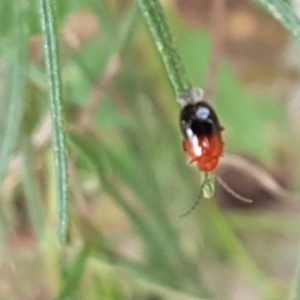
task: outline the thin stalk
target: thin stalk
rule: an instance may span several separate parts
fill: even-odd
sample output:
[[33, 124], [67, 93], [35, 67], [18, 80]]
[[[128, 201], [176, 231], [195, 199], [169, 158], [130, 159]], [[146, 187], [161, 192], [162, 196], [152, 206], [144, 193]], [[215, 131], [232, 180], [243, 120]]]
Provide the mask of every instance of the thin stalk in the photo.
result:
[[169, 288], [153, 280], [149, 280], [149, 277], [147, 277], [142, 274], [133, 272], [121, 266], [117, 265], [112, 265], [98, 259], [93, 258], [89, 258], [87, 269], [91, 271], [94, 271], [100, 274], [105, 274], [110, 276], [117, 282], [121, 280], [126, 277], [129, 290], [132, 286], [136, 294], [140, 296], [135, 299], [147, 299], [146, 294], [150, 299], [149, 295], [155, 295], [157, 299], [187, 300], [203, 300], [209, 298], [196, 297], [175, 289]]
[[10, 61], [8, 67], [9, 74], [8, 77], [9, 79], [3, 93], [3, 97], [6, 99], [7, 107], [3, 123], [4, 124], [3, 131], [1, 135], [0, 152], [0, 184], [2, 183], [5, 176], [12, 152], [13, 152], [18, 141], [20, 126], [24, 110], [24, 95], [27, 77], [27, 66], [28, 58], [27, 54], [28, 42], [28, 28], [26, 20], [26, 1], [18, 6], [15, 6], [15, 19], [16, 23], [13, 42], [17, 46], [11, 48], [11, 55], [9, 59]]
[[60, 66], [58, 52], [58, 45], [56, 27], [54, 5], [55, 0], [39, 0], [40, 12], [40, 17], [44, 43], [45, 59], [49, 88], [49, 97], [51, 113], [53, 133], [53, 142], [54, 162], [56, 177], [56, 188], [57, 208], [58, 238], [61, 243], [65, 242], [67, 229], [68, 180], [67, 167], [66, 142], [63, 123], [62, 102], [62, 88]]
[[294, 275], [293, 284], [291, 290], [290, 296], [289, 299], [292, 300], [299, 300], [300, 298], [300, 249], [299, 247], [298, 254], [298, 261], [296, 266], [296, 270]]
[[230, 223], [214, 201], [206, 202], [202, 210], [199, 220], [205, 224], [209, 231], [210, 240], [214, 240], [218, 243], [217, 247], [226, 253], [226, 254], [236, 267], [242, 272], [243, 276], [248, 277], [249, 282], [252, 282], [264, 295], [263, 299], [274, 299], [268, 296], [278, 292], [272, 280], [268, 278], [248, 253], [244, 246], [236, 236], [231, 227]]
[[[126, 13], [125, 20], [122, 20], [121, 26], [120, 38], [117, 40], [115, 48], [112, 52], [107, 59], [107, 63], [101, 75], [101, 80], [97, 84], [97, 94], [93, 90], [93, 95], [90, 97], [90, 101], [82, 112], [80, 122], [79, 126], [83, 126], [88, 123], [90, 123], [92, 118], [94, 114], [97, 110], [99, 104], [114, 80], [119, 71], [120, 67], [120, 55], [125, 48], [127, 48], [132, 41], [139, 20], [138, 7], [137, 3], [135, 1], [131, 6]], [[86, 66], [85, 66], [83, 60], [82, 62], [79, 57], [77, 60], [80, 64], [83, 70], [87, 70]], [[88, 80], [93, 81], [91, 74], [87, 71], [88, 72], [84, 72]]]
[[[9, 49], [6, 53], [8, 56], [8, 62], [4, 69], [8, 73], [7, 76], [2, 76], [3, 91], [0, 100], [2, 104], [3, 121], [1, 128], [0, 145], [0, 185], [1, 185], [6, 174], [12, 153], [15, 148], [19, 138], [20, 126], [24, 110], [24, 101], [25, 103], [24, 93], [26, 86], [27, 78], [28, 56], [28, 44], [27, 1], [12, 6], [14, 8], [12, 17], [16, 25], [14, 28], [13, 33], [12, 44], [8, 44]], [[7, 233], [4, 220], [6, 218], [2, 208], [3, 202], [1, 200], [0, 211], [0, 267], [5, 260], [3, 255], [4, 247], [3, 239]], [[4, 109], [6, 105], [8, 107]]]
[[226, 0], [213, 0], [212, 3], [211, 28], [211, 52], [208, 67], [206, 82], [206, 99], [212, 102], [215, 100], [217, 80], [218, 70], [219, 65], [222, 54], [222, 44], [224, 29], [224, 24], [226, 9]]
[[78, 284], [84, 273], [85, 268], [88, 257], [89, 251], [89, 249], [87, 245], [83, 245], [68, 273], [67, 277], [65, 280], [64, 285], [56, 298], [56, 300], [66, 300], [71, 298], [72, 296], [72, 292], [75, 291]]
[[140, 8], [148, 25], [153, 37], [158, 51], [162, 59], [167, 73], [170, 80], [175, 93], [177, 97], [191, 90], [191, 85], [186, 76], [181, 59], [176, 49], [166, 20], [159, 0], [138, 0]]
[[300, 41], [300, 20], [291, 7], [288, 3], [287, 1], [279, 0], [253, 0], [254, 2], [259, 4], [264, 8], [276, 19], [299, 41]]
[[26, 207], [28, 210], [29, 215], [32, 228], [34, 233], [37, 240], [41, 240], [44, 234], [44, 226], [45, 228], [44, 219], [44, 213], [42, 204], [34, 174], [33, 165], [30, 154], [32, 148], [29, 140], [23, 142], [23, 147], [22, 163], [23, 171], [23, 185], [25, 196], [26, 203]]

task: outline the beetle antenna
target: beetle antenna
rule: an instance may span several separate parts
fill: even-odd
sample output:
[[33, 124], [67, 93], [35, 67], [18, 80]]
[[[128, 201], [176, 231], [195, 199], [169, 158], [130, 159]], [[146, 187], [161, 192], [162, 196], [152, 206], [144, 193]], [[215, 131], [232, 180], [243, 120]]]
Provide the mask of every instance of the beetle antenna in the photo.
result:
[[[249, 198], [243, 196], [238, 193], [227, 184], [220, 176], [216, 175], [215, 177], [218, 183], [230, 194], [237, 199], [243, 202], [248, 203], [253, 203], [253, 200]], [[207, 174], [206, 172], [206, 176], [201, 185], [200, 192], [200, 193], [196, 200], [190, 208], [185, 212], [179, 216], [180, 218], [184, 217], [188, 215], [198, 206], [200, 199], [202, 199], [202, 190], [208, 179]]]
[[205, 176], [201, 184], [200, 191], [200, 193], [197, 198], [193, 204], [187, 211], [180, 215], [179, 216], [180, 218], [184, 217], [188, 215], [198, 206], [199, 202], [202, 198], [202, 190], [205, 185], [209, 179], [208, 173], [205, 173], [204, 176]]
[[215, 177], [218, 183], [230, 194], [237, 199], [243, 202], [248, 203], [253, 203], [253, 200], [249, 198], [243, 196], [238, 193], [229, 186], [221, 177], [216, 175]]
[[199, 203], [200, 198], [201, 200], [201, 193], [197, 198], [196, 200], [190, 208], [191, 209], [189, 209], [185, 212], [182, 214], [178, 216], [181, 218], [182, 218], [190, 214], [198, 205]]

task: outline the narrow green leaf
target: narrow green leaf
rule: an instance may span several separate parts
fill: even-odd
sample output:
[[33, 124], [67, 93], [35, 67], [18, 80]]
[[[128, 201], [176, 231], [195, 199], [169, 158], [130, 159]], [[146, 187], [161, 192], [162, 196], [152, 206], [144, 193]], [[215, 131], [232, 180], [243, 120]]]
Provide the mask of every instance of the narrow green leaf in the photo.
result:
[[23, 182], [23, 186], [25, 194], [26, 206], [28, 211], [31, 224], [33, 230], [37, 239], [41, 239], [44, 233], [44, 214], [40, 197], [38, 192], [37, 183], [35, 182], [35, 178], [33, 168], [33, 164], [31, 160], [30, 154], [31, 150], [30, 143], [26, 140], [23, 147], [24, 151], [23, 152], [23, 178], [22, 176]]
[[[184, 280], [189, 281], [189, 283], [194, 280], [199, 285], [198, 277], [197, 279], [194, 272], [192, 277], [186, 275], [189, 264], [188, 261], [182, 252], [177, 240], [172, 239], [166, 232], [167, 228], [162, 227], [155, 224], [160, 221], [153, 220], [151, 214], [147, 211], [142, 212], [131, 205], [125, 200], [121, 192], [122, 188], [111, 183], [109, 172], [104, 163], [108, 161], [113, 164], [112, 170], [118, 170], [120, 161], [112, 162], [113, 157], [109, 156], [104, 144], [98, 141], [98, 145], [100, 144], [97, 149], [92, 144], [90, 139], [77, 136], [71, 135], [71, 140], [78, 148], [92, 163], [92, 164], [96, 169], [100, 179], [107, 193], [111, 195], [113, 199], [116, 203], [125, 213], [138, 234], [143, 241], [149, 259], [154, 265], [158, 261], [164, 261], [164, 263], [175, 275], [171, 278], [167, 279], [168, 284], [175, 286], [183, 285]], [[128, 181], [128, 185], [135, 191], [136, 186], [132, 187]], [[143, 193], [141, 193], [139, 197], [143, 197]], [[159, 275], [163, 278], [163, 273]], [[153, 270], [153, 272], [157, 272], [157, 270]]]
[[157, 49], [163, 61], [170, 81], [177, 97], [182, 94], [190, 90], [191, 86], [186, 76], [181, 59], [175, 48], [171, 33], [166, 20], [159, 0], [139, 0], [139, 4], [151, 32], [155, 41]]
[[276, 289], [272, 281], [257, 264], [249, 254], [246, 248], [240, 240], [238, 239], [226, 217], [214, 201], [208, 201], [202, 203], [202, 210], [199, 211], [200, 215], [199, 219], [206, 224], [207, 233], [210, 241], [214, 241], [218, 250], [223, 252], [223, 255], [226, 255], [229, 260], [231, 260], [247, 280], [256, 286], [264, 296], [263, 299], [275, 299], [272, 297], [267, 297], [267, 295], [272, 295], [279, 293], [279, 289]]
[[[26, 15], [26, 1], [11, 6], [13, 15], [9, 14], [10, 10], [6, 10], [7, 18], [12, 18], [12, 22], [16, 24], [13, 31], [12, 43], [5, 46], [6, 56], [7, 60], [4, 66], [4, 72], [7, 72], [6, 76], [2, 76], [3, 84], [3, 93], [0, 98], [2, 114], [1, 122], [0, 149], [0, 185], [1, 185], [5, 176], [10, 160], [11, 155], [15, 148], [18, 141], [20, 126], [24, 109], [24, 94], [27, 78], [27, 66], [28, 58], [27, 54], [28, 44], [28, 29]], [[5, 216], [0, 208], [0, 244], [3, 245], [2, 241], [6, 233], [5, 226], [3, 219]], [[0, 246], [0, 252], [2, 258], [3, 256], [3, 247]], [[1, 258], [0, 263], [1, 265], [3, 262]]]
[[[90, 270], [93, 270], [103, 277], [103, 273], [104, 274], [113, 278], [118, 282], [123, 282], [123, 279], [126, 278], [126, 290], [132, 292], [130, 293], [134, 295], [133, 299], [161, 299], [184, 300], [198, 300], [211, 299], [197, 296], [192, 296], [191, 293], [185, 293], [177, 289], [173, 289], [164, 285], [161, 281], [159, 283], [154, 280], [150, 280], [148, 276], [145, 276], [145, 273], [136, 272], [127, 269], [122, 266], [118, 265], [112, 265], [98, 259], [90, 258], [88, 266]], [[176, 274], [172, 274], [173, 277]], [[112, 298], [115, 299], [120, 299], [118, 298]]]
[[66, 142], [63, 122], [62, 99], [62, 90], [61, 75], [58, 51], [58, 45], [56, 27], [54, 5], [55, 0], [39, 0], [40, 12], [40, 16], [44, 43], [45, 61], [48, 79], [49, 89], [49, 95], [53, 134], [53, 143], [54, 159], [56, 178], [56, 190], [58, 217], [58, 238], [61, 243], [65, 242], [67, 229], [68, 189], [67, 161], [66, 148]]
[[55, 299], [59, 300], [63, 300], [70, 299], [72, 296], [73, 291], [75, 291], [78, 284], [80, 280], [83, 275], [89, 253], [89, 248], [87, 245], [83, 245], [82, 249], [81, 250], [77, 256], [73, 265], [68, 272], [68, 275], [65, 283], [57, 298]]
[[90, 0], [86, 1], [96, 14], [99, 18], [100, 24], [101, 22], [102, 27], [104, 27], [106, 32], [107, 30], [111, 35], [115, 35], [117, 29], [116, 28], [116, 24], [114, 19], [110, 12], [106, 3], [106, 1], [100, 0], [102, 1], [94, 0]]
[[28, 30], [27, 23], [25, 17], [25, 9], [24, 4], [16, 5], [15, 7], [15, 20], [17, 25], [16, 27], [15, 36], [13, 40], [16, 47], [11, 47], [10, 50], [9, 63], [7, 67], [9, 75], [8, 76], [2, 97], [6, 99], [7, 107], [6, 111], [4, 114], [3, 129], [0, 146], [0, 184], [2, 183], [10, 160], [11, 155], [17, 143], [19, 134], [19, 130], [24, 108], [24, 94], [26, 83], [27, 66]]
[[300, 21], [299, 17], [295, 14], [290, 6], [286, 1], [278, 0], [254, 0], [255, 2], [259, 4], [263, 7], [276, 19], [298, 40], [300, 43]]
[[299, 300], [300, 298], [300, 250], [299, 248], [298, 255], [298, 260], [294, 277], [293, 284], [291, 289], [290, 300]]
[[122, 28], [120, 35], [121, 33], [121, 35], [118, 46], [118, 51], [120, 52], [127, 48], [130, 44], [131, 43], [138, 24], [140, 19], [140, 16], [138, 8], [139, 8], [136, 2], [134, 2], [128, 9], [125, 14], [125, 16], [122, 20], [120, 27]]
[[121, 194], [115, 186], [108, 180], [103, 162], [103, 149], [100, 151], [94, 147], [89, 138], [86, 137], [84, 138], [77, 135], [72, 135], [71, 133], [70, 137], [71, 141], [88, 159], [96, 169], [98, 175], [101, 181], [103, 181], [105, 190], [110, 194], [111, 194], [113, 198], [126, 214], [139, 231], [142, 231], [142, 234], [146, 235], [149, 240], [151, 240], [151, 236], [148, 236], [147, 229], [144, 224], [146, 220], [140, 216], [137, 212], [132, 206], [125, 201]]

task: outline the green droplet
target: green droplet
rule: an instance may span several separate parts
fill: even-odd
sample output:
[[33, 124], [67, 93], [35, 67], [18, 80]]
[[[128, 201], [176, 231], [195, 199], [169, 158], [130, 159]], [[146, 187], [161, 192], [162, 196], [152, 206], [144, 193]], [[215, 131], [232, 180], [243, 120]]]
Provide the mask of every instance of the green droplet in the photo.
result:
[[206, 174], [205, 178], [203, 179], [202, 194], [203, 198], [208, 199], [212, 198], [215, 192], [215, 185], [214, 178], [212, 174]]

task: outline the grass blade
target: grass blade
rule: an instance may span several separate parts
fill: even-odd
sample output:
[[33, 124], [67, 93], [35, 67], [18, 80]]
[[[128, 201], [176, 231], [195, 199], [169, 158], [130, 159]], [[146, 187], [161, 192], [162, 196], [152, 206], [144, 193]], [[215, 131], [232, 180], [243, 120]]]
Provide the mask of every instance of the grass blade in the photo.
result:
[[24, 148], [22, 160], [23, 166], [23, 185], [25, 196], [26, 203], [26, 207], [28, 211], [31, 224], [35, 236], [39, 241], [43, 237], [45, 224], [44, 223], [44, 213], [36, 182], [35, 181], [35, 177], [33, 168], [33, 164], [30, 153], [31, 147], [31, 143], [25, 140], [23, 148]]
[[298, 255], [298, 260], [294, 277], [294, 281], [292, 286], [290, 296], [290, 300], [299, 300], [300, 298], [300, 250], [299, 248]]
[[[13, 6], [13, 13], [12, 18], [16, 25], [14, 28], [12, 41], [13, 45], [8, 45], [6, 52], [8, 55], [8, 62], [6, 66], [8, 72], [6, 81], [4, 81], [4, 90], [0, 100], [3, 105], [0, 106], [3, 110], [3, 120], [1, 117], [1, 129], [0, 152], [0, 185], [1, 185], [5, 176], [10, 160], [11, 155], [15, 148], [18, 141], [21, 122], [24, 110], [24, 94], [27, 78], [27, 68], [28, 58], [27, 54], [28, 44], [28, 29], [26, 19], [26, 1]], [[7, 232], [3, 221], [4, 216], [1, 203], [0, 216], [0, 256], [1, 254], [0, 266], [4, 261], [3, 245], [3, 240]]]
[[254, 0], [255, 2], [259, 4], [263, 7], [276, 19], [298, 40], [300, 43], [300, 20], [296, 14], [293, 11], [288, 2], [281, 0]]
[[82, 276], [83, 276], [89, 252], [89, 250], [88, 246], [84, 245], [83, 245], [74, 262], [68, 273], [65, 283], [65, 284], [56, 299], [59, 300], [70, 299], [70, 298], [78, 285]]
[[164, 63], [167, 73], [172, 85], [175, 92], [176, 96], [178, 96], [190, 90], [191, 85], [187, 79], [185, 73], [181, 59], [175, 48], [172, 37], [161, 6], [159, 0], [139, 0], [139, 4], [145, 18], [155, 41], [157, 49]]
[[68, 189], [67, 161], [65, 131], [64, 133], [62, 106], [62, 88], [60, 66], [58, 52], [58, 45], [55, 20], [54, 1], [52, 0], [39, 0], [40, 12], [40, 18], [42, 26], [43, 39], [44, 43], [45, 61], [49, 87], [49, 95], [53, 133], [53, 143], [54, 159], [56, 178], [56, 189], [57, 207], [58, 213], [57, 218], [58, 228], [58, 238], [61, 244], [65, 241], [67, 229]]
[[15, 34], [14, 43], [17, 47], [10, 47], [11, 55], [10, 60], [11, 66], [8, 66], [9, 72], [8, 80], [6, 85], [6, 89], [2, 96], [9, 100], [5, 101], [8, 105], [3, 122], [4, 125], [0, 145], [0, 184], [2, 183], [10, 160], [10, 157], [15, 147], [18, 140], [20, 126], [24, 109], [24, 93], [26, 84], [27, 64], [28, 31], [27, 24], [25, 20], [25, 12], [24, 5], [15, 6], [15, 17], [17, 26], [15, 26], [16, 30]]

